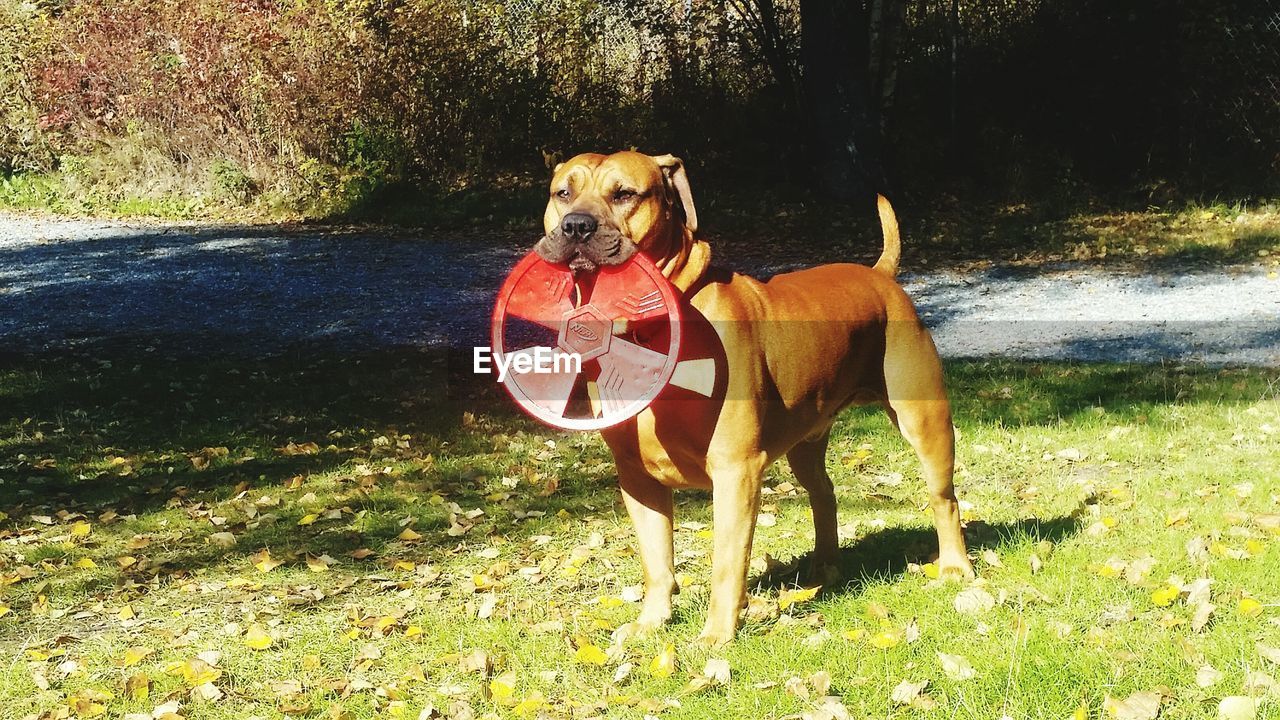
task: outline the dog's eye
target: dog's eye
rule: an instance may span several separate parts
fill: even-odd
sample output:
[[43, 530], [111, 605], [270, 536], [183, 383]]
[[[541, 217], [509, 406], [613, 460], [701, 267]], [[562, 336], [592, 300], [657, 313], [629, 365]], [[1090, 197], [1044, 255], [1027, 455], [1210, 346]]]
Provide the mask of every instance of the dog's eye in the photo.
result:
[[555, 192], [555, 197], [562, 199], [568, 199], [570, 195], [570, 192], [568, 188], [563, 188]]
[[614, 192], [613, 198], [615, 202], [621, 202], [629, 200], [635, 197], [637, 194], [634, 190], [624, 189], [620, 189]]

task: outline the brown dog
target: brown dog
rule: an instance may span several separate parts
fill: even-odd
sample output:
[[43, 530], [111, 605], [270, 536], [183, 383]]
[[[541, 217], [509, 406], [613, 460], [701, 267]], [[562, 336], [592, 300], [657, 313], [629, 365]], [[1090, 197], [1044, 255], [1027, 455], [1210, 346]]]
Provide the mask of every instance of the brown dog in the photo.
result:
[[939, 569], [944, 576], [972, 577], [953, 487], [953, 428], [938, 355], [910, 300], [894, 280], [900, 253], [897, 222], [888, 200], [878, 198], [885, 248], [874, 268], [851, 264], [828, 265], [777, 276], [765, 282], [710, 267], [710, 247], [696, 237], [697, 217], [684, 167], [677, 157], [621, 152], [579, 155], [556, 168], [544, 217], [545, 236], [534, 248], [546, 261], [568, 264], [578, 275], [623, 262], [638, 250], [653, 260], [684, 297], [681, 360], [671, 384], [635, 419], [602, 431], [616, 461], [624, 502], [637, 532], [646, 584], [639, 619], [621, 629], [622, 636], [655, 628], [670, 619], [675, 582], [673, 560], [673, 488], [710, 488], [713, 493], [713, 566], [708, 617], [698, 641], [715, 646], [733, 638], [746, 597], [746, 578], [765, 468], [784, 454], [810, 498], [816, 532], [815, 566], [831, 567], [838, 551], [836, 499], [824, 464], [830, 429], [839, 412], [853, 404], [880, 403], [921, 459], [939, 544]]

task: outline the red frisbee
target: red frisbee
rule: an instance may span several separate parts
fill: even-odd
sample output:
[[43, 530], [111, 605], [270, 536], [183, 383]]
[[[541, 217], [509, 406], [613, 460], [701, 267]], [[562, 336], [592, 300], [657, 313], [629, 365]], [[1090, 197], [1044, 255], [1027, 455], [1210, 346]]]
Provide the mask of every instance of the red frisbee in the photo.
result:
[[499, 291], [492, 318], [492, 350], [494, 367], [508, 369], [499, 380], [522, 409], [546, 424], [571, 430], [599, 430], [629, 420], [648, 406], [668, 383], [676, 366], [680, 344], [678, 295], [649, 259], [638, 253], [622, 265], [602, 267], [590, 276], [576, 279], [567, 267], [548, 263], [532, 251], [515, 266]]

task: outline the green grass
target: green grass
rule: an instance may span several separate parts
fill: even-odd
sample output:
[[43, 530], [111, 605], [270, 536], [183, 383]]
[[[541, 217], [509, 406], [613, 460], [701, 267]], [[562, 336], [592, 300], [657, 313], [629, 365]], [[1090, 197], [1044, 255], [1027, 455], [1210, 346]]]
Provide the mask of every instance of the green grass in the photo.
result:
[[[418, 352], [339, 357], [303, 354], [264, 361], [174, 360], [124, 352], [107, 355], [0, 359], [0, 602], [0, 716], [120, 716], [176, 700], [184, 717], [416, 717], [429, 704], [443, 714], [507, 717], [772, 718], [815, 711], [815, 672], [855, 717], [1065, 718], [1083, 704], [1089, 718], [1104, 716], [1103, 699], [1156, 689], [1165, 694], [1161, 718], [1213, 718], [1221, 696], [1248, 694], [1249, 673], [1278, 674], [1256, 646], [1280, 646], [1280, 542], [1274, 522], [1280, 510], [1280, 379], [1274, 371], [1164, 367], [966, 362], [950, 364], [968, 539], [984, 589], [998, 604], [977, 616], [957, 613], [954, 599], [967, 585], [930, 580], [926, 563], [935, 547], [916, 462], [879, 413], [846, 412], [835, 433], [829, 466], [838, 488], [845, 581], [778, 613], [777, 600], [796, 576], [783, 569], [763, 574], [766, 555], [784, 564], [803, 557], [813, 541], [807, 502], [783, 463], [770, 470], [764, 510], [777, 520], [756, 534], [753, 594], [764, 617], [747, 622], [734, 644], [709, 654], [690, 646], [704, 619], [710, 548], [708, 497], [696, 492], [679, 494], [677, 550], [683, 587], [671, 627], [621, 648], [600, 666], [580, 661], [579, 646], [609, 647], [611, 629], [635, 616], [637, 605], [621, 600], [640, 579], [631, 530], [620, 506], [607, 451], [596, 436], [551, 432], [518, 416], [501, 396], [449, 369], [465, 364]], [[1196, 633], [1185, 598], [1159, 607], [1151, 596], [1173, 576], [1212, 579], [1213, 621]], [[691, 687], [710, 656], [726, 660], [733, 671], [728, 686]], [[890, 700], [899, 682], [927, 680], [927, 701], [908, 708]], [[942, 672], [937, 652], [966, 656], [977, 676], [955, 681]], [[677, 665], [671, 677], [651, 676], [649, 664], [670, 643]], [[221, 654], [204, 679], [192, 659], [209, 649]], [[222, 699], [199, 699], [190, 685], [209, 677]], [[1224, 674], [1206, 689], [1194, 681], [1205, 663]], [[264, 650], [247, 646], [250, 629], [271, 637]], [[1272, 695], [1258, 717], [1275, 717], [1280, 702]], [[1239, 612], [1244, 597], [1261, 603], [1258, 614]], [[1191, 558], [1186, 546], [1198, 537], [1207, 549]], [[214, 533], [231, 533], [233, 547], [211, 542]], [[891, 648], [874, 647], [877, 635], [900, 640]], [[541, 696], [540, 710], [515, 704]]]

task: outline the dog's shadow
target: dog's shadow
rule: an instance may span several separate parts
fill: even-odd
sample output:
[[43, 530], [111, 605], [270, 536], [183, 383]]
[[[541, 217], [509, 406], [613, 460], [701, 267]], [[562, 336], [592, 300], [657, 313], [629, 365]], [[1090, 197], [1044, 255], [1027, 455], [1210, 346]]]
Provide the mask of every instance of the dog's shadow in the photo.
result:
[[[892, 579], [906, 572], [909, 564], [928, 562], [937, 550], [937, 537], [933, 527], [889, 527], [872, 532], [841, 548], [838, 562], [839, 578], [836, 582], [823, 584], [821, 595], [858, 594], [868, 582]], [[1009, 523], [993, 524], [972, 521], [963, 529], [967, 546], [971, 552], [994, 548], [1021, 538], [1058, 543], [1079, 533], [1081, 524], [1082, 506], [1069, 514], [1049, 519], [1030, 518]], [[747, 583], [753, 593], [822, 584], [822, 579], [810, 575], [811, 552], [767, 570]]]

